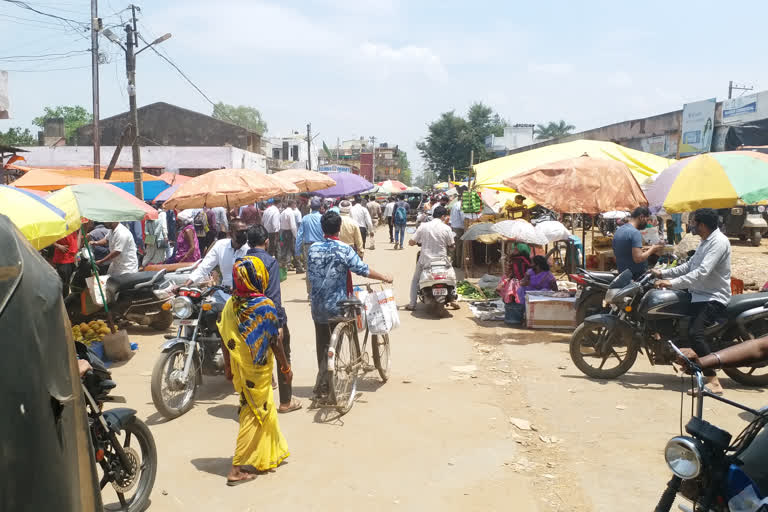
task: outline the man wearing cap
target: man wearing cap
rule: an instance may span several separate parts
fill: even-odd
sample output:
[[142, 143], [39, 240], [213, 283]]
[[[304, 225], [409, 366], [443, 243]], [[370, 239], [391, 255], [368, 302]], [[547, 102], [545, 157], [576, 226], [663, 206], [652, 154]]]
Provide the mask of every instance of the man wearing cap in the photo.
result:
[[350, 201], [344, 200], [339, 203], [339, 210], [342, 221], [339, 237], [340, 241], [349, 245], [355, 250], [361, 259], [364, 257], [364, 244], [360, 229], [358, 225], [352, 218], [350, 214], [352, 206]]
[[357, 195], [353, 199], [353, 204], [350, 210], [350, 216], [358, 226], [362, 237], [363, 244], [364, 246], [369, 232], [373, 235], [373, 226], [371, 216], [367, 208], [363, 206], [361, 196]]
[[[311, 213], [303, 217], [297, 233], [295, 250], [297, 254], [303, 254], [303, 258], [306, 265], [309, 248], [313, 243], [323, 241], [324, 237], [320, 221], [324, 209], [322, 200], [317, 197], [313, 197], [310, 202]], [[311, 282], [307, 276], [306, 282], [307, 294], [311, 293]]]

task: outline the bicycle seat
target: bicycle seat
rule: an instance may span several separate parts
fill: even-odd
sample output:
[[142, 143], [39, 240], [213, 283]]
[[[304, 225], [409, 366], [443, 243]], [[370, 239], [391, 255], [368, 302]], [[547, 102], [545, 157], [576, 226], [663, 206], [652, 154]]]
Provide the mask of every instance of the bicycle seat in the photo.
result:
[[337, 302], [337, 306], [341, 308], [351, 307], [362, 308], [363, 304], [359, 299], [355, 298], [351, 298], [349, 299], [345, 299]]

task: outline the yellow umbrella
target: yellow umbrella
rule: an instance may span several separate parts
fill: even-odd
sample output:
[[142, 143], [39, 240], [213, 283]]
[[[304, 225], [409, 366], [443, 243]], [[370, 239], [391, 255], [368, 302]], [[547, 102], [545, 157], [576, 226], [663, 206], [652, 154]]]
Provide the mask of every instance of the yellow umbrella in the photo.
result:
[[75, 225], [69, 226], [65, 218], [65, 213], [61, 210], [38, 196], [28, 191], [9, 186], [0, 185], [0, 214], [8, 216], [11, 220], [32, 245], [37, 249], [45, 248], [75, 230], [79, 227], [79, 222]]
[[585, 140], [578, 140], [559, 144], [555, 144], [494, 159], [475, 165], [476, 181], [478, 186], [510, 192], [512, 188], [504, 185], [504, 179], [509, 178], [534, 168], [565, 159], [576, 158], [586, 154], [594, 158], [619, 161], [627, 165], [639, 183], [651, 176], [655, 176], [676, 161], [651, 154], [621, 146], [612, 142]]

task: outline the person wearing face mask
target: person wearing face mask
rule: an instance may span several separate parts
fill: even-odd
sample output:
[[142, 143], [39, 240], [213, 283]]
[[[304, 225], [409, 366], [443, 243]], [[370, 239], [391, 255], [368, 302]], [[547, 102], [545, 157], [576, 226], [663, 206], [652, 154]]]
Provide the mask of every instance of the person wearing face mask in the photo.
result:
[[[229, 238], [222, 239], [215, 242], [208, 251], [198, 267], [192, 272], [185, 286], [189, 286], [206, 278], [218, 266], [222, 276], [221, 286], [233, 287], [232, 269], [236, 260], [245, 256], [250, 248], [247, 243], [247, 227], [241, 219], [235, 218], [229, 222]], [[214, 295], [217, 301], [225, 302], [230, 296], [218, 290]]]

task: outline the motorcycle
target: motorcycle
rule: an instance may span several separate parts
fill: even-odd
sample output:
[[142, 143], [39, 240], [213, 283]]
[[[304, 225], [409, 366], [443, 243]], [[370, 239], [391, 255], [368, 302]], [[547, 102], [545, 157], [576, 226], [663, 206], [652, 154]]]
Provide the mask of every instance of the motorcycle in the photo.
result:
[[445, 315], [445, 305], [455, 301], [458, 297], [456, 290], [456, 276], [450, 260], [437, 259], [431, 261], [422, 270], [419, 281], [419, 288], [418, 297], [428, 308], [433, 314], [440, 315]]
[[[760, 477], [761, 471], [753, 471], [752, 461], [760, 460], [753, 465], [762, 465], [762, 460], [758, 452], [764, 444], [766, 432], [761, 433], [763, 440], [754, 441], [768, 423], [768, 407], [758, 411], [710, 393], [705, 389], [703, 372], [696, 364], [686, 358], [673, 343], [669, 342], [670, 347], [693, 375], [697, 390], [695, 398], [695, 411], [685, 428], [687, 435], [676, 436], [669, 440], [664, 450], [665, 460], [673, 475], [655, 508], [655, 512], [669, 512], [678, 494], [692, 503], [692, 508], [680, 503], [679, 508], [685, 512], [757, 512], [765, 509], [765, 499], [758, 484], [749, 475]], [[733, 440], [731, 434], [703, 419], [703, 397], [709, 397], [752, 414], [754, 418], [742, 432]]]
[[[155, 272], [145, 271], [109, 277], [103, 289], [109, 310], [115, 321], [130, 321], [143, 325], [147, 325], [156, 330], [165, 331], [172, 325], [173, 317], [170, 312], [162, 309], [162, 305], [173, 295], [172, 291], [173, 285], [166, 277], [166, 270]], [[65, 304], [69, 318], [74, 324], [107, 316], [102, 306], [94, 305], [90, 307], [82, 299], [83, 294], [88, 294], [86, 279], [92, 275], [90, 260], [85, 249], [80, 253], [80, 260], [73, 275], [70, 287], [71, 292], [65, 299]]]
[[575, 305], [576, 311], [576, 324], [579, 325], [584, 322], [585, 318], [599, 313], [609, 311], [602, 306], [605, 294], [610, 284], [617, 276], [616, 272], [590, 271], [580, 268], [576, 274], [569, 274], [570, 281], [575, 282], [579, 288], [576, 296], [577, 298]]
[[[574, 331], [570, 343], [570, 357], [581, 372], [592, 378], [609, 379], [622, 375], [632, 367], [639, 353], [644, 350], [652, 365], [673, 363], [676, 355], [663, 340], [672, 340], [679, 346], [689, 346], [688, 331], [692, 319], [688, 314], [691, 301], [691, 295], [683, 290], [654, 289], [650, 271], [637, 281], [632, 281], [632, 273], [627, 269], [615, 278], [606, 293], [605, 304], [611, 307], [609, 313], [590, 316]], [[768, 334], [768, 292], [735, 295], [729, 303], [723, 317], [707, 328], [706, 335], [713, 351]], [[768, 374], [756, 374], [756, 370], [765, 368], [768, 363], [757, 363], [748, 368], [730, 368], [722, 370], [732, 379], [744, 385], [753, 386], [768, 386]], [[618, 363], [611, 368], [605, 366], [609, 361]]]
[[151, 392], [153, 403], [160, 414], [168, 419], [172, 419], [182, 415], [191, 409], [194, 404], [197, 391], [203, 380], [203, 375], [212, 376], [223, 375], [226, 367], [222, 350], [222, 341], [216, 323], [223, 306], [213, 298], [213, 294], [220, 290], [230, 294], [230, 289], [219, 286], [213, 286], [204, 291], [194, 287], [181, 287], [176, 297], [165, 306], [178, 321], [178, 330], [176, 336], [169, 339], [162, 346], [162, 352], [153, 369], [151, 380]]
[[[101, 470], [100, 486], [102, 491], [110, 484], [117, 495], [116, 511], [139, 512], [147, 508], [157, 472], [157, 452], [153, 436], [147, 425], [136, 417], [136, 411], [128, 408], [116, 408], [104, 411], [102, 407], [105, 402], [124, 402], [123, 398], [110, 395], [110, 391], [116, 387], [116, 383], [111, 380], [111, 375], [102, 362], [83, 343], [76, 343], [79, 358], [87, 360], [92, 368], [82, 377], [82, 389], [85, 398], [89, 428], [94, 455], [97, 465]], [[116, 509], [107, 504], [106, 509]], [[108, 502], [103, 495], [103, 502]]]

